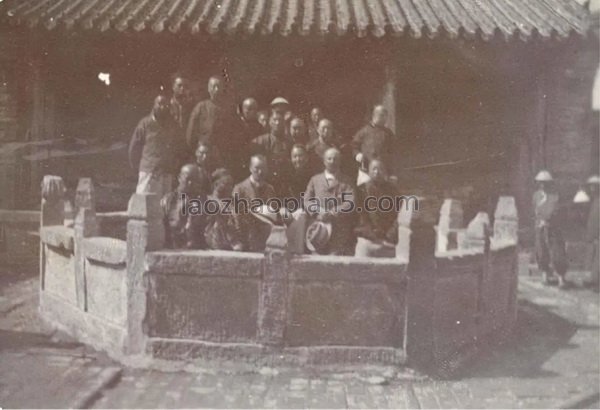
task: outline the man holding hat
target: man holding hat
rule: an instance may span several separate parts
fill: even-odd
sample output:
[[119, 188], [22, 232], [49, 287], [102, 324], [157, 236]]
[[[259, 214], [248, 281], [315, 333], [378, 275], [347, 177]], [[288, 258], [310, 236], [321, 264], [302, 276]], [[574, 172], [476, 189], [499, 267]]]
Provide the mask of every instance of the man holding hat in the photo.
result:
[[599, 209], [600, 176], [594, 175], [587, 179], [588, 190], [590, 194], [591, 202], [587, 220], [586, 235], [586, 240], [588, 243], [588, 249], [587, 268], [590, 272], [590, 280], [585, 284], [591, 287], [598, 292], [600, 281], [599, 255], [600, 207]]
[[538, 186], [538, 190], [533, 194], [533, 204], [535, 219], [535, 245], [537, 265], [542, 272], [544, 280], [547, 284], [553, 284], [557, 283], [561, 287], [565, 287], [565, 278], [567, 267], [565, 244], [559, 224], [560, 217], [559, 212], [559, 195], [552, 190], [553, 179], [551, 174], [546, 170], [542, 170], [536, 175], [535, 180]]
[[[325, 170], [311, 178], [306, 189], [304, 200], [306, 212], [316, 220], [316, 225], [311, 225], [307, 231], [307, 247], [321, 254], [344, 255], [353, 255], [355, 246], [354, 225], [355, 192], [354, 187], [350, 179], [341, 173], [341, 154], [337, 148], [330, 148], [325, 151], [323, 158]], [[331, 227], [326, 225], [331, 223]]]

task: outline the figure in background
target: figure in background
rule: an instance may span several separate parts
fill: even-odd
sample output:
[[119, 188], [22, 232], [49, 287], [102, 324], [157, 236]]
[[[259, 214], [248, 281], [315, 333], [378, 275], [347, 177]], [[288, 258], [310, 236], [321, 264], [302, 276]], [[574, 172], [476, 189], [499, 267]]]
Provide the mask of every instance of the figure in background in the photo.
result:
[[535, 231], [536, 259], [539, 268], [542, 272], [545, 283], [550, 284], [558, 284], [561, 288], [566, 285], [565, 278], [567, 267], [566, 252], [565, 245], [560, 224], [562, 217], [560, 213], [558, 194], [554, 192], [553, 185], [553, 179], [550, 173], [545, 170], [541, 170], [537, 175], [535, 179], [538, 186], [537, 190], [533, 195], [533, 204], [535, 219]]
[[312, 177], [307, 186], [304, 198], [304, 209], [311, 217], [325, 224], [331, 224], [331, 235], [327, 246], [318, 253], [337, 255], [353, 255], [355, 244], [354, 228], [355, 220], [355, 190], [351, 180], [341, 172], [341, 152], [336, 148], [328, 148], [323, 156], [324, 171]]
[[266, 204], [267, 200], [276, 196], [273, 187], [266, 181], [269, 174], [267, 158], [259, 153], [251, 157], [250, 162], [250, 176], [233, 188], [234, 202], [238, 202], [239, 209], [233, 209], [236, 242], [241, 244], [240, 249], [245, 251], [256, 252], [260, 252], [264, 251], [266, 241], [270, 233], [271, 229], [270, 225], [253, 216], [251, 213], [252, 200], [259, 200]]
[[185, 154], [185, 147], [178, 134], [177, 127], [171, 116], [171, 106], [169, 100], [166, 96], [160, 95], [155, 98], [151, 113], [139, 122], [133, 134], [129, 147], [129, 161], [132, 168], [138, 172], [138, 181], [135, 193], [155, 193], [161, 197], [171, 190], [175, 172], [182, 162]]
[[[212, 180], [212, 194], [207, 197], [206, 208], [210, 211], [206, 215], [207, 222], [204, 235], [207, 244], [210, 249], [230, 250], [239, 251], [243, 250], [243, 245], [236, 236], [234, 216], [232, 212], [231, 205], [232, 191], [234, 182], [232, 177], [227, 169], [221, 168], [216, 170], [211, 176]], [[208, 209], [214, 205], [215, 209]]]
[[350, 146], [342, 143], [340, 138], [336, 137], [333, 121], [324, 118], [319, 121], [318, 130], [318, 139], [314, 142], [308, 145], [308, 151], [315, 168], [321, 168], [324, 158], [325, 152], [330, 148], [336, 148], [340, 153], [341, 169], [343, 173], [348, 173], [351, 169], [352, 164], [349, 157], [351, 154]]
[[288, 100], [282, 97], [277, 97], [272, 100], [270, 106], [272, 113], [276, 113], [281, 115], [284, 119], [285, 121], [286, 113], [291, 112], [290, 109], [290, 104]]
[[312, 144], [316, 142], [319, 138], [318, 131], [318, 127], [319, 123], [323, 117], [323, 113], [320, 107], [313, 107], [310, 112], [309, 119], [308, 131], [309, 137], [309, 143]]
[[[238, 109], [238, 120], [239, 130], [237, 131], [243, 135], [245, 141], [250, 142], [255, 138], [263, 134], [264, 132], [263, 128], [258, 121], [258, 102], [253, 98], [245, 98]], [[247, 169], [246, 165], [245, 169]]]
[[[352, 140], [352, 146], [354, 158], [359, 164], [359, 173], [367, 173], [369, 161], [376, 159], [381, 159], [387, 164], [391, 164], [394, 145], [394, 135], [392, 131], [385, 126], [388, 116], [387, 109], [382, 105], [376, 105], [373, 109], [370, 123], [361, 128], [354, 136]], [[366, 175], [361, 175], [360, 182], [369, 180]]]
[[168, 193], [162, 198], [160, 203], [163, 211], [163, 219], [165, 227], [165, 244], [167, 248], [176, 249], [206, 249], [206, 243], [204, 237], [204, 232], [206, 224], [206, 216], [200, 213], [192, 215], [189, 211], [191, 206], [191, 200], [197, 200], [203, 203], [206, 201], [206, 192], [201, 189], [206, 185], [206, 180], [195, 164], [186, 164], [181, 169], [178, 178], [178, 184], [176, 190]]
[[302, 197], [301, 195], [305, 190], [311, 178], [315, 175], [316, 171], [314, 165], [310, 162], [307, 150], [305, 146], [301, 144], [294, 144], [291, 150], [291, 161], [288, 163], [287, 170], [284, 174], [286, 184], [283, 197], [288, 198], [296, 198], [302, 207]]
[[[359, 213], [358, 224], [355, 230], [357, 237], [355, 256], [370, 257], [394, 257], [398, 234], [397, 217], [398, 211], [394, 208], [395, 204], [393, 199], [396, 195], [396, 188], [393, 183], [389, 182], [385, 165], [380, 159], [374, 159], [369, 164], [369, 174], [370, 180], [357, 188], [357, 205], [362, 208]], [[390, 200], [382, 199], [390, 197]]]
[[268, 132], [268, 128], [269, 114], [266, 110], [261, 110], [260, 112], [259, 110], [257, 117], [257, 121], [261, 127], [262, 128], [262, 132]]
[[212, 173], [218, 168], [222, 166], [219, 154], [215, 148], [209, 142], [199, 142], [198, 146], [195, 152], [195, 161], [203, 178], [206, 182], [206, 185], [202, 187], [206, 192], [210, 192], [212, 180], [211, 177]]
[[295, 144], [301, 144], [305, 145], [309, 142], [308, 137], [307, 129], [304, 121], [299, 117], [293, 117], [290, 122], [289, 129], [288, 133], [292, 143]]
[[181, 138], [184, 139], [192, 108], [191, 103], [189, 84], [188, 80], [180, 74], [177, 73], [172, 76], [172, 96], [170, 101], [171, 105], [171, 113], [174, 119], [181, 131]]
[[289, 160], [289, 156], [291, 144], [286, 137], [285, 123], [282, 115], [274, 111], [269, 119], [270, 132], [262, 135], [253, 140], [252, 153], [264, 155], [267, 160], [269, 173], [267, 180], [275, 189], [276, 194], [281, 196], [285, 190], [286, 183], [284, 174]]
[[591, 201], [586, 228], [586, 242], [588, 243], [587, 262], [587, 269], [590, 273], [590, 278], [586, 285], [592, 288], [597, 292], [599, 291], [600, 281], [599, 251], [600, 211], [599, 203], [600, 191], [600, 176], [595, 175], [588, 178], [587, 183]]
[[208, 91], [210, 98], [199, 102], [194, 108], [190, 116], [189, 122], [187, 127], [186, 138], [188, 146], [192, 149], [196, 148], [199, 141], [208, 142], [213, 142], [215, 135], [216, 127], [222, 119], [222, 117], [225, 113], [224, 100], [224, 86], [220, 77], [216, 76], [211, 76], [208, 82]]

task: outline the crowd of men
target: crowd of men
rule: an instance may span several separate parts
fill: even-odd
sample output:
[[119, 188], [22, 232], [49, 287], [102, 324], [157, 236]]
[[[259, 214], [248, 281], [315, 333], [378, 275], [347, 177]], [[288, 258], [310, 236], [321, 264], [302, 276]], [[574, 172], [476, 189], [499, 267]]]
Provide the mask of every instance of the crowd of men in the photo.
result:
[[[296, 198], [303, 206], [298, 210], [289, 209], [292, 219], [303, 213], [309, 220], [306, 238], [306, 251], [324, 254], [374, 256], [393, 256], [396, 240], [396, 212], [346, 212], [339, 206], [308, 209], [306, 200], [316, 198], [318, 203], [325, 204], [328, 198], [335, 198], [334, 204], [360, 203], [364, 197], [390, 196], [396, 193], [394, 178], [388, 176], [394, 135], [386, 125], [388, 111], [381, 105], [374, 106], [371, 120], [350, 139], [341, 138], [336, 132], [333, 123], [318, 106], [305, 115], [295, 112], [293, 106], [283, 97], [274, 98], [267, 110], [260, 110], [255, 98], [246, 98], [238, 104], [231, 102], [226, 93], [224, 81], [220, 76], [209, 77], [208, 86], [209, 98], [194, 105], [189, 99], [189, 84], [184, 76], [176, 74], [172, 79], [172, 96], [157, 95], [151, 113], [140, 121], [134, 132], [129, 149], [130, 164], [138, 173], [137, 193], [154, 193], [160, 196], [165, 218], [167, 246], [173, 248], [214, 249], [261, 252], [264, 248], [271, 227], [260, 214], [246, 209], [195, 215], [185, 212], [186, 197], [226, 205], [233, 196], [247, 200], [260, 199], [265, 202], [273, 198]], [[285, 209], [268, 210], [284, 214]]]

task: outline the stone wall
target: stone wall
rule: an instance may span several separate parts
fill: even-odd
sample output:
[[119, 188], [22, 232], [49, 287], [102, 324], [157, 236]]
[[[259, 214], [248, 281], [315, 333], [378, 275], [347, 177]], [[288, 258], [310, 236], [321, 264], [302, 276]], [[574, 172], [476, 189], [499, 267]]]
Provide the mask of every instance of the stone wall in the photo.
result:
[[460, 202], [448, 199], [442, 207], [437, 227], [418, 223], [420, 218], [404, 211], [398, 220], [402, 228], [396, 258], [375, 259], [294, 254], [296, 245], [287, 228], [274, 226], [264, 254], [197, 250], [163, 250], [164, 232], [157, 196], [134, 194], [129, 203], [125, 239], [103, 237], [95, 210], [93, 188], [89, 180], [81, 180], [77, 191], [76, 216], [72, 227], [65, 226], [60, 177], [45, 177], [41, 221], [41, 314], [49, 323], [118, 358], [135, 357], [193, 362], [199, 360], [242, 361], [255, 365], [303, 365], [404, 364], [443, 366], [449, 359], [472, 351], [482, 339], [509, 332], [516, 316], [516, 239], [518, 222], [513, 198], [500, 198], [492, 226], [487, 214], [480, 213], [464, 227]]

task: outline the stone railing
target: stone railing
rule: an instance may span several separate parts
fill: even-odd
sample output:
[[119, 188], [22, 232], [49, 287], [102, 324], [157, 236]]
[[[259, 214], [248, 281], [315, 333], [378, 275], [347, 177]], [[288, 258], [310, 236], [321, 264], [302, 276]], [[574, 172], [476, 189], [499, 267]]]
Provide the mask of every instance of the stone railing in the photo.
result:
[[125, 240], [102, 236], [94, 209], [93, 186], [82, 180], [76, 203], [77, 213], [72, 227], [64, 226], [60, 195], [46, 195], [42, 204], [40, 311], [46, 321], [119, 358], [167, 359], [185, 362], [199, 360], [242, 361], [258, 365], [382, 364], [395, 365], [411, 362], [437, 365], [470, 349], [485, 337], [508, 331], [514, 322], [516, 303], [516, 241], [510, 236], [517, 224], [515, 212], [505, 210], [508, 199], [501, 199], [492, 230], [487, 217], [481, 213], [466, 227], [454, 219], [461, 205], [455, 202], [443, 205], [437, 229], [419, 223], [411, 212], [401, 211], [398, 221], [400, 227], [396, 258], [371, 259], [297, 254], [299, 232], [274, 226], [264, 254], [221, 251], [163, 249], [164, 229], [157, 196], [133, 194], [128, 207]]

